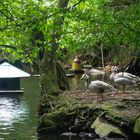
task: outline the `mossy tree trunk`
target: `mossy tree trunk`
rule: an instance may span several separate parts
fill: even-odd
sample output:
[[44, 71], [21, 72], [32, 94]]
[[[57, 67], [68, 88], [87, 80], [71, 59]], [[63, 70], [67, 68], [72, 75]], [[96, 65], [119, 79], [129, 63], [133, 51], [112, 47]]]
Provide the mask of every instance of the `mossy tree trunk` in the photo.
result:
[[[65, 89], [69, 88], [68, 85], [67, 81], [64, 74], [63, 70], [61, 67], [58, 63], [57, 59], [56, 52], [57, 51], [59, 47], [59, 43], [58, 42], [60, 38], [62, 33], [61, 32], [63, 24], [64, 19], [63, 14], [58, 14], [54, 19], [53, 24], [53, 28], [50, 34], [51, 34], [51, 40], [50, 42], [51, 46], [51, 50], [45, 49], [47, 50], [43, 50], [43, 56], [41, 60], [39, 62], [40, 81], [40, 83], [41, 91], [42, 95], [47, 94], [54, 94], [59, 93], [60, 89]], [[69, 0], [59, 0], [58, 3], [58, 9], [63, 13], [67, 6]], [[64, 82], [59, 82], [62, 81]], [[61, 83], [63, 84], [60, 84]]]
[[41, 93], [42, 95], [48, 93], [46, 94], [58, 93], [59, 89], [60, 91], [57, 81], [56, 72], [55, 68], [56, 62], [54, 62], [50, 60], [45, 61], [44, 59], [44, 62], [41, 63], [40, 70], [40, 83]]

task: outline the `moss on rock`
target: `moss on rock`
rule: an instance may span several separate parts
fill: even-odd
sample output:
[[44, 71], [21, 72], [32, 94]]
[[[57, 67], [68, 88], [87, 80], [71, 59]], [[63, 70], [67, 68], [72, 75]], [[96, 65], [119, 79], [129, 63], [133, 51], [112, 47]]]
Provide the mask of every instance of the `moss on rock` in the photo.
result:
[[134, 127], [134, 133], [140, 134], [140, 117], [138, 119], [137, 117]]
[[[63, 132], [70, 131], [78, 133], [82, 131], [94, 131], [95, 127], [93, 127], [93, 123], [100, 118], [106, 123], [102, 123], [101, 127], [97, 128], [96, 131], [98, 134], [100, 129], [102, 133], [101, 136], [111, 135], [112, 133], [117, 134], [123, 137], [130, 136], [133, 132], [133, 128], [135, 133], [139, 133], [139, 118], [136, 122], [136, 118], [138, 118], [140, 110], [139, 106], [140, 104], [140, 100], [136, 99], [128, 98], [127, 99], [128, 95], [122, 99], [120, 98], [118, 99], [114, 98], [114, 100], [108, 100], [101, 102], [103, 103], [98, 103], [94, 102], [95, 100], [95, 95], [91, 96], [88, 92], [83, 94], [83, 91], [78, 91], [73, 94], [69, 92], [60, 94], [59, 96], [47, 97], [45, 97], [43, 101], [43, 105], [46, 107], [43, 115], [41, 115], [39, 125], [37, 132], [41, 134], [41, 133], [45, 133], [46, 134], [52, 132], [50, 133]], [[102, 131], [103, 127], [108, 129], [108, 131]]]

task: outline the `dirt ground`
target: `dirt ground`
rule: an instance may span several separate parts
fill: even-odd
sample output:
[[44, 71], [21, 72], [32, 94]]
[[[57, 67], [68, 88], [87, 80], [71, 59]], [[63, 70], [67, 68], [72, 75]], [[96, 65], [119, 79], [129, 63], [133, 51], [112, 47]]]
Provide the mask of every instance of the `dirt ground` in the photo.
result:
[[78, 90], [76, 91], [67, 91], [68, 95], [69, 96], [70, 96], [77, 100], [77, 102], [87, 104], [92, 104], [105, 109], [110, 110], [114, 113], [112, 114], [118, 115], [116, 116], [126, 117], [130, 119], [134, 118], [140, 114], [140, 91], [136, 90], [138, 91], [127, 90], [126, 89], [125, 94], [118, 93], [114, 94], [113, 92], [107, 92], [103, 93], [103, 98], [102, 102], [100, 99], [97, 103], [97, 97], [96, 93], [92, 93], [91, 91], [87, 90]]

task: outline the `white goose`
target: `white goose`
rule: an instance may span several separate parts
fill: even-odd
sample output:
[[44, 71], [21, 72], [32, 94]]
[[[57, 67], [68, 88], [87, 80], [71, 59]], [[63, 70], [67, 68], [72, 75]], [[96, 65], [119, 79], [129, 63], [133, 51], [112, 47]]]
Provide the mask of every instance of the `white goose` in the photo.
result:
[[114, 80], [114, 83], [121, 85], [122, 85], [122, 92], [124, 95], [125, 91], [125, 86], [128, 85], [135, 86], [138, 84], [136, 83], [140, 81], [140, 78], [138, 76], [131, 74], [127, 72], [121, 72], [117, 73], [118, 69], [118, 67], [117, 66], [113, 66], [112, 69], [112, 75], [111, 73], [110, 78], [113, 82]]
[[103, 99], [103, 95], [102, 95], [105, 91], [106, 89], [110, 89], [114, 91], [116, 91], [116, 90], [113, 86], [109, 84], [99, 80], [91, 81], [90, 80], [90, 76], [87, 74], [83, 74], [81, 78], [79, 79], [84, 79], [85, 81], [85, 86], [89, 89], [97, 94], [97, 98], [96, 99], [98, 103], [100, 96], [101, 98], [101, 102]]

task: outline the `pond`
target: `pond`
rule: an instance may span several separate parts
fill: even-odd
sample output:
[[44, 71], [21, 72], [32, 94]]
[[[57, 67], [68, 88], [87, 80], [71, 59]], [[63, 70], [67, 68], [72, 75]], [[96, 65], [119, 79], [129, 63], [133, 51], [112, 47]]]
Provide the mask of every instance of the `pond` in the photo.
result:
[[25, 78], [21, 79], [21, 87], [24, 87], [24, 92], [22, 95], [14, 94], [4, 94], [4, 93], [0, 95], [0, 140], [37, 140], [36, 133], [37, 124], [38, 120], [37, 111], [37, 105], [39, 101], [40, 97], [39, 89], [38, 84], [38, 79], [35, 77], [31, 77], [33, 78]]
[[[21, 87], [24, 87], [24, 93], [20, 95], [16, 94], [0, 94], [0, 140], [36, 140], [41, 138], [37, 138], [36, 134], [36, 130], [38, 122], [37, 107], [38, 104], [40, 99], [40, 93], [39, 89], [38, 78], [37, 77], [34, 77], [30, 78], [22, 78], [21, 81]], [[84, 87], [78, 84], [80, 84], [79, 79], [79, 75], [78, 75], [73, 78], [69, 78], [69, 80], [70, 86], [72, 90], [77, 90], [79, 86], [80, 87]], [[48, 136], [44, 138], [46, 139], [49, 140], [57, 140], [57, 136]]]

